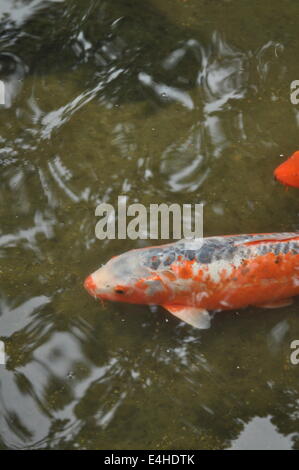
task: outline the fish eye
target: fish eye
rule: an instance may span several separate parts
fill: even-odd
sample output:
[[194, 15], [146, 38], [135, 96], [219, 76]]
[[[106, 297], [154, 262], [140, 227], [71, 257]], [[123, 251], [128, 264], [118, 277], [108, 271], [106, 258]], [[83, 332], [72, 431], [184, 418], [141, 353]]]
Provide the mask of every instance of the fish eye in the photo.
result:
[[115, 288], [115, 293], [120, 294], [125, 294], [125, 291], [124, 290], [119, 288]]

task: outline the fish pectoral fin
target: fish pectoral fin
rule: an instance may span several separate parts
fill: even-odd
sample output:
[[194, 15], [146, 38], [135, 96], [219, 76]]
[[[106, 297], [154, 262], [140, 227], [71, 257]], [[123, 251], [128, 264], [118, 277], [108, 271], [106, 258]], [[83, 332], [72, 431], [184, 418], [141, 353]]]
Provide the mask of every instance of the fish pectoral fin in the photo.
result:
[[276, 300], [276, 301], [264, 303], [265, 304], [257, 304], [256, 306], [258, 307], [271, 309], [272, 308], [279, 308], [288, 306], [293, 304], [294, 301], [293, 298], [288, 298], [286, 299]]
[[182, 320], [196, 328], [202, 329], [206, 329], [210, 327], [210, 316], [207, 310], [194, 307], [185, 306], [181, 305], [163, 305], [164, 308], [177, 317]]

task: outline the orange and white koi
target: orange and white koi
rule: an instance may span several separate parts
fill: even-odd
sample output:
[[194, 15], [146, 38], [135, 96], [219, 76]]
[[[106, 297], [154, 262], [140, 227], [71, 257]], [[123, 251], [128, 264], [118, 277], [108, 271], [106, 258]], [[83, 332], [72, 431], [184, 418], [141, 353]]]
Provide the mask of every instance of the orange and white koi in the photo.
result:
[[253, 234], [249, 235], [218, 236], [192, 240], [184, 240], [159, 246], [132, 250], [115, 257], [85, 279], [84, 286], [91, 295], [98, 299], [139, 304], [160, 305], [177, 317], [198, 328], [208, 328], [210, 318], [209, 312], [216, 311], [240, 309], [249, 306], [272, 308], [291, 304], [293, 296], [299, 295], [299, 232], [288, 233]]

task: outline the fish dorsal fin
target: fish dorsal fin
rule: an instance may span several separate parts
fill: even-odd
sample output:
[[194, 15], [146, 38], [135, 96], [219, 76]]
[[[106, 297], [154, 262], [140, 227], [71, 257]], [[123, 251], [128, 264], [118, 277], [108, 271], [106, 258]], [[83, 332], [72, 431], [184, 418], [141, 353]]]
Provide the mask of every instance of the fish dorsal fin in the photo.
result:
[[206, 329], [210, 327], [210, 316], [207, 310], [194, 307], [185, 306], [181, 305], [163, 305], [164, 308], [177, 317], [182, 320], [194, 327], [200, 329]]
[[286, 241], [299, 240], [299, 232], [295, 232], [293, 233], [276, 233], [268, 234], [252, 235], [252, 238], [240, 242], [235, 244], [239, 245], [246, 246], [256, 245], [264, 243], [270, 243], [281, 242]]

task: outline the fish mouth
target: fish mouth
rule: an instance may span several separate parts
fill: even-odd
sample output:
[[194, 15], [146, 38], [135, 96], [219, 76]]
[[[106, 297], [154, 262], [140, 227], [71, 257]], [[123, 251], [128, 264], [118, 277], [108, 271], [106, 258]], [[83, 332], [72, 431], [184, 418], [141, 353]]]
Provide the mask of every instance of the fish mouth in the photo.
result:
[[91, 274], [85, 279], [84, 283], [84, 287], [91, 296], [100, 301], [103, 307], [105, 307], [105, 303], [103, 298], [102, 298], [101, 294], [97, 293], [96, 289], [96, 285]]
[[93, 279], [92, 275], [90, 275], [85, 279], [84, 283], [84, 287], [90, 295], [96, 298], [96, 285]]

